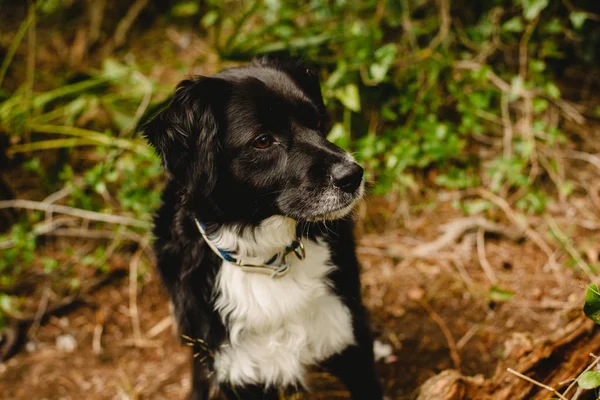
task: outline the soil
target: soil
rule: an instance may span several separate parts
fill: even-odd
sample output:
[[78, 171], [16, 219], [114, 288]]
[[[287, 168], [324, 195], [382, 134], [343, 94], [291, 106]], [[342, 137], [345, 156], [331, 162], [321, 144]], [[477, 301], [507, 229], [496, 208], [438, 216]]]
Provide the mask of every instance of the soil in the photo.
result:
[[[546, 257], [531, 242], [516, 243], [506, 239], [489, 237], [486, 241], [486, 254], [499, 280], [498, 286], [516, 293], [508, 302], [492, 302], [488, 296], [490, 285], [480, 267], [472, 233], [431, 260], [400, 260], [373, 254], [381, 242], [410, 244], [435, 238], [439, 225], [463, 217], [457, 210], [441, 205], [435, 213], [425, 212], [414, 218], [410, 228], [399, 229], [382, 234], [361, 234], [358, 251], [363, 267], [363, 282], [365, 301], [371, 313], [373, 330], [378, 341], [392, 346], [393, 353], [378, 362], [378, 369], [387, 395], [392, 399], [413, 399], [416, 395], [416, 389], [428, 378], [444, 370], [456, 367], [449, 350], [449, 343], [440, 326], [439, 318], [446, 325], [456, 344], [462, 374], [491, 376], [506, 346], [521, 336], [536, 337], [552, 332], [569, 320], [569, 310], [581, 303], [582, 288], [572, 269], [564, 268], [554, 271], [545, 271]], [[53, 317], [32, 334], [23, 351], [0, 366], [0, 399], [43, 399], [184, 398], [190, 387], [188, 350], [170, 328], [136, 346], [132, 340], [133, 334], [129, 308], [128, 282], [126, 278], [102, 288], [88, 298], [88, 303], [65, 315]], [[143, 336], [169, 315], [168, 301], [155, 275], [146, 269], [138, 283], [138, 310]], [[324, 399], [348, 398], [343, 388], [321, 370], [310, 374], [311, 392], [307, 398]], [[61, 252], [61, 247], [73, 244], [60, 239], [47, 244], [42, 251]], [[102, 329], [100, 351], [93, 346], [94, 330]], [[458, 255], [464, 268], [462, 276], [449, 259]], [[124, 254], [111, 268], [127, 267]], [[376, 204], [363, 207], [369, 212]], [[82, 274], [82, 282], [91, 278]], [[35, 300], [29, 307], [35, 311]]]

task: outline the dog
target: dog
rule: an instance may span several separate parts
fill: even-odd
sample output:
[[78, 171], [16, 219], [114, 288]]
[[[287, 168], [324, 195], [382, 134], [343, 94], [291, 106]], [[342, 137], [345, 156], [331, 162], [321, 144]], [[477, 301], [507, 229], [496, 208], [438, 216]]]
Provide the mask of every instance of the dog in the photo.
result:
[[349, 390], [353, 399], [378, 400], [383, 396], [375, 370], [373, 343], [361, 294], [351, 211], [364, 193], [363, 170], [350, 155], [326, 139], [327, 116], [316, 71], [299, 63], [263, 59], [245, 66], [227, 69], [210, 77], [197, 77], [182, 81], [178, 86], [169, 105], [144, 126], [143, 134], [161, 158], [169, 176], [162, 198], [162, 205], [155, 217], [155, 249], [160, 277], [169, 294], [181, 334], [192, 348], [193, 362], [191, 399], [207, 399], [217, 395], [233, 399], [277, 399], [280, 394], [308, 390], [304, 375], [311, 366], [320, 365], [339, 378]]

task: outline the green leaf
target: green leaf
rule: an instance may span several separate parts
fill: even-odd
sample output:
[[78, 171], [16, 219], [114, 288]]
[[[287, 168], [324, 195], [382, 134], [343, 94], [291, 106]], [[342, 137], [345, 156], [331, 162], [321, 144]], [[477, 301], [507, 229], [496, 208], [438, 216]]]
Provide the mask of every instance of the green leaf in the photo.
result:
[[375, 58], [377, 62], [372, 64], [369, 68], [369, 71], [372, 79], [375, 83], [379, 83], [383, 81], [387, 74], [389, 69], [393, 63], [397, 53], [397, 48], [395, 44], [390, 43], [380, 48], [375, 51]]
[[549, 96], [554, 99], [555, 99], [559, 98], [561, 94], [560, 90], [554, 83], [550, 82], [548, 82], [545, 88], [548, 95]]
[[50, 273], [56, 270], [59, 266], [59, 261], [55, 259], [48, 257], [43, 257], [42, 260], [41, 259], [45, 272]]
[[519, 76], [514, 76], [511, 81], [510, 99], [512, 101], [516, 100], [520, 95], [524, 88], [524, 83], [523, 79]]
[[593, 284], [589, 285], [586, 293], [585, 304], [583, 308], [584, 314], [590, 319], [596, 323], [600, 325], [600, 292], [597, 284]]
[[102, 70], [101, 76], [110, 79], [121, 79], [125, 77], [129, 72], [129, 68], [116, 60], [111, 58], [108, 58], [103, 61]]
[[523, 14], [525, 18], [530, 21], [536, 18], [540, 13], [544, 9], [548, 6], [549, 0], [522, 0], [523, 8]]
[[491, 287], [491, 288], [488, 296], [491, 301], [498, 302], [506, 302], [510, 300], [514, 297], [515, 293], [511, 291], [507, 290], [501, 288], [496, 285], [495, 285]]
[[202, 18], [201, 21], [201, 26], [205, 28], [208, 28], [213, 25], [217, 20], [219, 16], [218, 12], [214, 10], [207, 12]]
[[577, 379], [578, 384], [580, 388], [588, 390], [593, 389], [600, 387], [600, 371], [587, 371], [580, 375]]
[[197, 2], [191, 1], [186, 1], [188, 2], [183, 2], [175, 5], [171, 10], [171, 14], [176, 17], [188, 17], [193, 16], [197, 14], [199, 10], [199, 6]]
[[344, 106], [350, 110], [355, 112], [359, 112], [361, 108], [360, 103], [360, 98], [359, 91], [358, 87], [354, 84], [349, 84], [341, 88], [335, 90], [334, 95]]
[[561, 22], [558, 18], [552, 18], [547, 24], [543, 25], [542, 30], [543, 33], [552, 34], [558, 34], [562, 32], [563, 28]]
[[0, 309], [9, 310], [11, 307], [11, 301], [10, 296], [2, 294], [1, 296], [0, 294]]
[[510, 19], [502, 25], [502, 30], [508, 32], [522, 32], [524, 28], [523, 25], [522, 20], [520, 16], [516, 16]]
[[571, 12], [569, 16], [571, 22], [574, 28], [578, 30], [582, 27], [585, 22], [587, 18], [587, 13], [583, 12]]
[[539, 72], [541, 72], [545, 70], [546, 66], [545, 62], [540, 60], [531, 60], [529, 64], [532, 71]]
[[334, 124], [331, 130], [327, 136], [327, 139], [333, 142], [345, 137], [345, 132], [343, 124], [338, 122]]

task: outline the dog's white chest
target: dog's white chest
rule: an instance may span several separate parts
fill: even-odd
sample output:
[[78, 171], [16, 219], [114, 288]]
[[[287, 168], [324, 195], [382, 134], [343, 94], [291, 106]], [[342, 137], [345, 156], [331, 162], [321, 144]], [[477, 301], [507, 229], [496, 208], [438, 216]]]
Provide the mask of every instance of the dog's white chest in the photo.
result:
[[229, 341], [215, 353], [215, 369], [218, 380], [236, 385], [251, 384], [279, 385], [302, 384], [306, 367], [342, 351], [354, 342], [350, 312], [338, 297], [332, 293], [326, 276], [334, 267], [330, 262], [330, 253], [327, 244], [305, 241], [306, 258], [300, 261], [292, 254], [290, 271], [283, 277], [273, 279], [266, 275], [243, 272], [237, 266], [224, 262], [217, 278], [216, 308], [229, 330]]

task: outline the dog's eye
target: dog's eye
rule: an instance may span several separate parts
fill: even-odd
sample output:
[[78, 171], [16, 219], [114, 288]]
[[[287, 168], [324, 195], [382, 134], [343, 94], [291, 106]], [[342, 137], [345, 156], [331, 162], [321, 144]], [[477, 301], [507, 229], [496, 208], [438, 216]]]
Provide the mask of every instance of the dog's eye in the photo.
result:
[[274, 142], [274, 138], [270, 135], [265, 135], [267, 134], [259, 136], [253, 143], [253, 146], [258, 149], [265, 149], [271, 147]]

